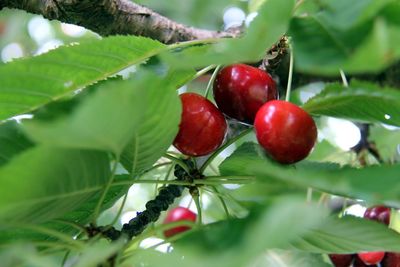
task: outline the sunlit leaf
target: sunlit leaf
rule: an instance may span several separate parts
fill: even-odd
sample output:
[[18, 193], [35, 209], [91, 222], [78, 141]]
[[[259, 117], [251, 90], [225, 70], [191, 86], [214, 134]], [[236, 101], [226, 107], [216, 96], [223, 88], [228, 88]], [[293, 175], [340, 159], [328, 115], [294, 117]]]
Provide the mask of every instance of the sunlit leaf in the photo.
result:
[[11, 62], [0, 66], [0, 120], [23, 113], [29, 112], [45, 104], [53, 101], [84, 87], [118, 72], [131, 65], [141, 62], [165, 49], [164, 45], [156, 41], [147, 38], [127, 36], [116, 36], [97, 40], [86, 41], [79, 45], [64, 46], [39, 56]]

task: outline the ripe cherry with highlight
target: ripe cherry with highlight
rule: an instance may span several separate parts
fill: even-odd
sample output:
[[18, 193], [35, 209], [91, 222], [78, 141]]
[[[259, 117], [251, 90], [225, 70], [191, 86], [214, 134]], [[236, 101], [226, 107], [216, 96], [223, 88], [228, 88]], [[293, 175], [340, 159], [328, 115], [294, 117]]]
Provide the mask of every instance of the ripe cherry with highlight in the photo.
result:
[[[164, 224], [173, 223], [171, 222], [186, 221], [195, 222], [197, 217], [195, 213], [188, 209], [183, 207], [177, 207], [169, 211], [164, 221]], [[178, 226], [180, 227], [175, 227], [164, 231], [164, 235], [168, 238], [191, 229], [191, 227], [187, 226]]]
[[377, 264], [380, 262], [381, 262], [385, 255], [385, 252], [381, 251], [377, 252], [365, 252], [359, 253], [357, 254], [360, 259], [367, 265], [372, 265]]
[[214, 98], [219, 109], [228, 116], [243, 122], [253, 123], [256, 113], [262, 105], [268, 101], [277, 99], [278, 95], [275, 82], [269, 74], [257, 68], [243, 64], [235, 64], [223, 68], [218, 74], [214, 82], [213, 90], [214, 94]]
[[273, 100], [264, 104], [257, 113], [254, 125], [257, 139], [260, 144], [272, 158], [280, 163], [285, 164], [294, 163], [303, 159], [310, 153], [316, 141], [317, 135], [317, 128], [313, 119], [308, 113], [299, 107], [289, 102], [278, 100]]
[[390, 221], [390, 219], [391, 209], [387, 207], [383, 206], [375, 206], [367, 209], [364, 214], [364, 218], [371, 220], [372, 220], [383, 223], [384, 224], [389, 225]]
[[181, 121], [179, 127], [179, 131], [173, 143], [176, 148], [185, 155], [192, 156], [201, 156], [206, 155], [218, 148], [222, 143], [224, 139], [227, 127], [225, 119], [223, 115], [214, 104], [202, 96], [194, 93], [184, 93], [180, 95], [182, 106], [182, 110]]

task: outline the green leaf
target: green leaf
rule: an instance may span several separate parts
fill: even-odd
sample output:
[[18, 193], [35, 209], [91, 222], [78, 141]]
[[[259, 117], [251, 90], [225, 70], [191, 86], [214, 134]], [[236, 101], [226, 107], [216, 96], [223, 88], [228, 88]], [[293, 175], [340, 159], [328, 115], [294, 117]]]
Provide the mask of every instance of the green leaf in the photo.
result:
[[0, 255], [2, 267], [13, 267], [17, 266], [24, 267], [53, 267], [59, 265], [59, 261], [56, 257], [52, 257], [40, 251], [31, 244], [25, 243], [19, 243], [13, 244], [8, 246], [0, 251]]
[[383, 161], [391, 162], [395, 162], [396, 157], [400, 156], [397, 150], [400, 146], [400, 128], [391, 129], [389, 130], [382, 126], [378, 125], [374, 125], [373, 127], [370, 127], [370, 132], [369, 139], [375, 143], [376, 147], [379, 152], [380, 156], [385, 160]]
[[290, 246], [300, 250], [315, 253], [336, 253], [343, 254], [356, 253], [362, 251], [400, 251], [400, 234], [392, 230], [387, 228], [387, 226], [376, 222], [350, 216], [346, 216], [342, 218], [331, 218], [324, 223], [315, 228], [295, 242], [290, 244]]
[[399, 201], [400, 181], [398, 177], [400, 170], [400, 165], [377, 165], [366, 167], [359, 169], [346, 166], [340, 167], [339, 165], [333, 164], [310, 162], [305, 161], [296, 165], [296, 169], [292, 166], [280, 165], [268, 159], [257, 144], [251, 143], [246, 143], [238, 149], [220, 165], [220, 171], [222, 175], [253, 175], [257, 177], [257, 183], [264, 183], [268, 184], [272, 181], [278, 181], [305, 188], [311, 187], [321, 191], [356, 199], [361, 199], [372, 202], [393, 201]]
[[308, 101], [303, 107], [305, 110], [314, 115], [323, 115], [365, 122], [379, 122], [396, 126], [400, 126], [400, 91], [395, 89], [387, 88], [382, 89], [370, 83], [352, 81], [349, 87], [345, 87], [340, 84], [330, 84], [319, 94]]
[[292, 37], [293, 43], [296, 68], [305, 72], [321, 75], [334, 75], [338, 76], [339, 70], [342, 69], [347, 73], [355, 73], [378, 72], [392, 63], [400, 57], [400, 49], [395, 45], [400, 37], [400, 28], [387, 23], [383, 18], [377, 17], [367, 23], [363, 23], [354, 28], [343, 30], [338, 30], [333, 24], [332, 20], [327, 20], [320, 16], [316, 15], [311, 15], [302, 17], [294, 18], [290, 26], [289, 35]]
[[[62, 217], [40, 224], [40, 226], [51, 230], [67, 234], [73, 236], [80, 232], [70, 223], [79, 224], [83, 226], [91, 222], [94, 209], [95, 209], [99, 200], [103, 187], [99, 187], [93, 190], [93, 195], [87, 200], [77, 207], [63, 215]], [[0, 236], [0, 244], [6, 244], [11, 242], [20, 241], [28, 242], [33, 241], [56, 241], [58, 237], [51, 236], [45, 233], [36, 231], [32, 229], [22, 227], [18, 227], [16, 226], [1, 230]], [[124, 182], [124, 185], [112, 185], [105, 198], [102, 206], [101, 211], [111, 208], [120, 197], [127, 192], [130, 186], [126, 182], [130, 180], [130, 177], [126, 175], [116, 175], [113, 183]]]
[[89, 243], [85, 248], [80, 254], [77, 263], [73, 265], [76, 267], [96, 267], [103, 264], [105, 262], [111, 257], [115, 255], [123, 249], [124, 242], [122, 240], [115, 242], [111, 243], [105, 240], [100, 240], [93, 243]]
[[[114, 80], [103, 83], [97, 90], [95, 94], [84, 101], [68, 116], [50, 122], [38, 120], [28, 121], [24, 124], [28, 133], [35, 141], [51, 145], [64, 147], [97, 149], [111, 151], [119, 155], [128, 143], [149, 146], [137, 138], [144, 136], [150, 139], [160, 137], [161, 142], [156, 142], [165, 150], [172, 142], [173, 138], [177, 132], [179, 121], [180, 107], [179, 100], [174, 85], [150, 72], [138, 71], [134, 77], [128, 80]], [[155, 148], [147, 147], [143, 153], [157, 152], [158, 148], [152, 139], [151, 144]], [[160, 151], [152, 157], [154, 161], [160, 157]], [[149, 135], [149, 130], [153, 131], [155, 135]]]
[[349, 2], [346, 0], [325, 0], [322, 1], [325, 8], [323, 12], [320, 12], [320, 17], [329, 22], [334, 27], [338, 29], [349, 29], [375, 18], [379, 14], [382, 9], [386, 7], [390, 4], [396, 2], [396, 0], [382, 0], [378, 1], [374, 0], [354, 0], [349, 6]]
[[[230, 39], [222, 40], [213, 45], [197, 46], [186, 49], [181, 52], [173, 54], [169, 53], [164, 54], [163, 57], [170, 65], [181, 68], [190, 67], [199, 67], [214, 64], [227, 64], [235, 62], [243, 62], [256, 61], [262, 58], [267, 50], [278, 41], [287, 31], [290, 19], [291, 19], [295, 1], [293, 0], [268, 0], [262, 5], [258, 11], [258, 16], [253, 20], [243, 38]], [[175, 47], [172, 44], [171, 48]]]
[[330, 267], [331, 265], [323, 260], [322, 255], [301, 252], [295, 251], [274, 250], [270, 250], [262, 256], [256, 263], [253, 267], [294, 267], [292, 266], [301, 267]]
[[19, 124], [15, 121], [9, 121], [0, 125], [0, 166], [5, 164], [12, 158], [17, 155], [21, 152], [33, 146], [32, 142], [24, 135]]
[[181, 117], [181, 102], [174, 89], [176, 88], [175, 83], [181, 80], [185, 77], [192, 77], [192, 72], [183, 72], [183, 75], [178, 72], [172, 72], [163, 80], [152, 79], [151, 87], [159, 90], [151, 90], [147, 89], [149, 95], [148, 96], [151, 101], [146, 102], [146, 108], [140, 112], [140, 123], [129, 143], [125, 148], [121, 156], [121, 162], [128, 172], [133, 176], [145, 170], [153, 165], [165, 152], [172, 143], [178, 131], [178, 127]]
[[144, 109], [148, 91], [140, 89], [144, 86], [143, 81], [137, 83], [132, 80], [128, 81], [111, 81], [103, 84], [93, 96], [84, 101], [68, 116], [64, 116], [59, 119], [50, 121], [37, 119], [25, 121], [23, 125], [28, 135], [36, 142], [54, 146], [75, 148], [98, 149], [119, 153], [128, 142], [140, 122], [140, 111]]
[[[307, 231], [323, 222], [323, 217], [327, 215], [322, 211], [295, 198], [286, 198], [282, 199], [278, 199], [266, 209], [261, 209], [252, 213], [247, 217], [243, 219], [237, 219], [227, 220], [203, 226], [198, 230], [193, 232], [174, 242], [174, 249], [172, 253], [156, 256], [153, 254], [141, 253], [141, 261], [149, 264], [145, 266], [189, 266], [198, 267], [202, 266], [235, 267], [247, 266], [254, 261], [256, 257], [264, 253], [266, 249], [278, 247], [284, 245], [288, 242], [296, 240], [298, 236], [307, 233]], [[136, 256], [131, 262], [136, 262]]]
[[267, 0], [249, 0], [248, 7], [249, 12], [257, 12], [258, 10]]
[[2, 224], [23, 223], [37, 223], [47, 221], [51, 219], [59, 217], [72, 210], [80, 206], [102, 188], [110, 176], [109, 163], [106, 153], [91, 151], [58, 149], [40, 146], [28, 150], [16, 156], [7, 164], [0, 168], [0, 221]]
[[16, 115], [28, 112], [75, 91], [118, 72], [131, 65], [136, 64], [164, 50], [166, 46], [156, 41], [142, 37], [122, 36], [116, 36], [97, 40], [93, 40], [77, 45], [64, 46], [39, 56], [11, 62], [0, 66], [0, 108], [0, 120]]

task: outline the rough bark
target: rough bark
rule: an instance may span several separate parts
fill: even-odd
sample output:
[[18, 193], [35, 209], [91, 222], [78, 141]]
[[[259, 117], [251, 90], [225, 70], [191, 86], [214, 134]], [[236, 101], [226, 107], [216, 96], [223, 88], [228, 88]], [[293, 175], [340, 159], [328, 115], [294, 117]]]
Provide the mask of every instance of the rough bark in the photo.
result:
[[185, 41], [213, 38], [232, 37], [232, 33], [205, 30], [185, 26], [160, 15], [145, 7], [131, 2], [127, 0], [25, 0], [0, 0], [0, 10], [6, 7], [24, 10], [33, 13], [42, 15], [46, 18], [52, 20], [58, 20], [62, 22], [69, 23], [82, 26], [104, 36], [120, 34], [125, 35], [136, 35], [148, 37], [155, 39], [167, 44]]

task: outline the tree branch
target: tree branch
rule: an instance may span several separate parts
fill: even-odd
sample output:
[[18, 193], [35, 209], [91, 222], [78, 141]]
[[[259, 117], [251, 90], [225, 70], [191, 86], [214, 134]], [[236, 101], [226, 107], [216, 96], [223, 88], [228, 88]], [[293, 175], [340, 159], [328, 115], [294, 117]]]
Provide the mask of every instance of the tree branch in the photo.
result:
[[145, 7], [131, 2], [127, 0], [99, 0], [95, 1], [91, 0], [0, 0], [0, 10], [6, 7], [24, 10], [33, 13], [42, 15], [46, 18], [52, 20], [58, 20], [62, 22], [69, 23], [82, 26], [104, 36], [120, 34], [125, 35], [136, 35], [148, 37], [155, 39], [167, 44], [200, 39], [231, 37], [234, 35], [230, 33], [205, 30], [185, 26], [160, 15]]

